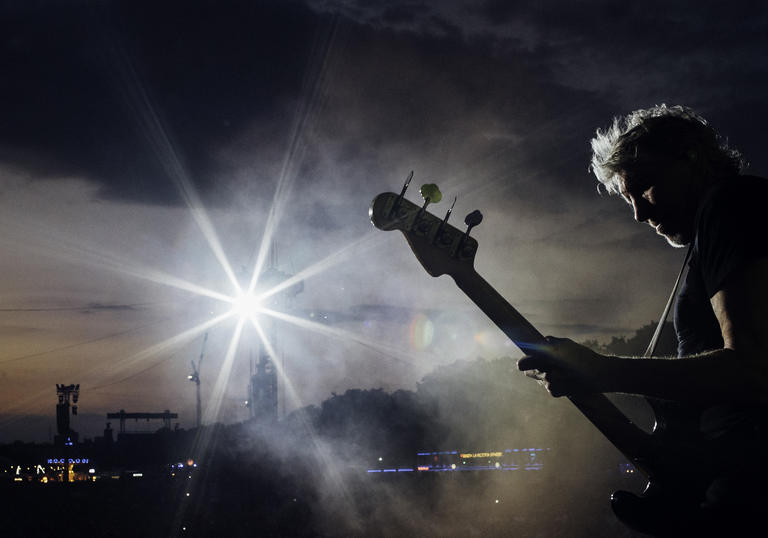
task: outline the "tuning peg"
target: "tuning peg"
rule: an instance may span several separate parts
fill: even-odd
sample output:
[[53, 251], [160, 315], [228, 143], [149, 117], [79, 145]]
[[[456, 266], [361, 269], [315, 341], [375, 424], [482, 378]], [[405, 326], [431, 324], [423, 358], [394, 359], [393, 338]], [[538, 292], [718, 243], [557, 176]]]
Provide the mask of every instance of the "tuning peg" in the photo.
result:
[[414, 219], [414, 224], [420, 220], [428, 205], [433, 202], [437, 203], [442, 199], [442, 195], [436, 184], [423, 184], [420, 189], [421, 194], [424, 199], [424, 203]]
[[466, 216], [464, 221], [467, 227], [466, 231], [461, 237], [456, 247], [452, 251], [452, 257], [464, 256], [464, 257], [472, 255], [474, 253], [470, 248], [469, 252], [465, 247], [472, 229], [473, 228], [482, 222], [483, 218], [482, 214], [478, 209], [470, 213]]
[[438, 227], [433, 239], [433, 243], [440, 239], [442, 235], [442, 231], [446, 224], [448, 220], [457, 201], [457, 197], [455, 197], [453, 202], [447, 211], [445, 216]]
[[413, 177], [414, 173], [415, 172], [411, 171], [407, 177], [403, 187], [397, 201], [399, 203], [401, 199], [402, 200], [407, 189]]
[[401, 192], [392, 207], [390, 211], [390, 215], [395, 212], [398, 208], [411, 181], [415, 172], [410, 171], [402, 188]]
[[465, 234], [465, 238], [469, 237], [472, 228], [478, 225], [482, 222], [483, 218], [482, 213], [478, 210], [474, 210], [465, 217], [465, 223], [467, 227]]
[[441, 227], [446, 224], [450, 216], [455, 205], [457, 200], [457, 196], [456, 195], [452, 204], [447, 211], [447, 212], [442, 222]]
[[427, 205], [430, 203], [437, 203], [441, 201], [442, 195], [437, 185], [435, 184], [425, 184], [420, 188], [420, 192], [425, 201], [425, 203], [422, 209], [426, 209]]

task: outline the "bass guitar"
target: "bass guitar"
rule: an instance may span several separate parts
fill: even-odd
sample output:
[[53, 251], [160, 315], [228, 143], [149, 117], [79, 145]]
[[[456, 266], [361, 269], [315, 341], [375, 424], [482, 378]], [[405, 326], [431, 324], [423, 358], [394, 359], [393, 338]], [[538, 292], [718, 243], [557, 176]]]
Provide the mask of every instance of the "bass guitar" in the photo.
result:
[[[647, 481], [646, 488], [640, 496], [624, 491], [613, 492], [610, 503], [616, 515], [629, 526], [642, 532], [659, 535], [676, 532], [696, 519], [699, 505], [711, 477], [701, 471], [711, 466], [700, 445], [665, 428], [665, 422], [656, 410], [656, 424], [650, 434], [635, 424], [603, 394], [584, 394], [567, 398], [634, 466]], [[472, 228], [482, 222], [480, 211], [474, 211], [465, 218], [466, 229], [462, 231], [448, 223], [453, 205], [442, 219], [426, 211], [428, 204], [439, 202], [442, 196], [435, 185], [427, 184], [420, 189], [425, 203], [420, 207], [405, 198], [405, 193], [413, 175], [412, 171], [399, 195], [391, 192], [380, 194], [373, 199], [369, 211], [370, 220], [376, 228], [387, 231], [398, 230], [403, 234], [415, 256], [430, 276], [450, 275], [461, 290], [523, 351], [546, 341], [543, 335], [481, 276], [473, 269], [478, 243], [470, 234]]]

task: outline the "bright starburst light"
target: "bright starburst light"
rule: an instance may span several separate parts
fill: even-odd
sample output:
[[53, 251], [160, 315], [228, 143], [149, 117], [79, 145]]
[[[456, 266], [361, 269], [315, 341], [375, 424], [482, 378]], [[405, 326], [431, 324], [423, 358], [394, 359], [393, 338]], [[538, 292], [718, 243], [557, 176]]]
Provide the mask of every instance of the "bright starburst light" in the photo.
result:
[[246, 291], [241, 293], [232, 300], [232, 312], [242, 319], [247, 319], [254, 318], [260, 312], [261, 306], [261, 300], [254, 294]]
[[[156, 110], [150, 88], [145, 84], [126, 50], [116, 41], [108, 49], [113, 57], [115, 82], [120, 86], [127, 106], [132, 110], [134, 120], [169, 178], [173, 182], [213, 256], [226, 278], [220, 286], [200, 285], [155, 267], [147, 267], [126, 256], [96, 248], [54, 229], [42, 229], [36, 234], [27, 234], [27, 247], [68, 262], [74, 261], [184, 291], [192, 296], [209, 298], [224, 308], [212, 307], [211, 317], [155, 342], [148, 342], [143, 350], [98, 366], [87, 372], [90, 388], [96, 389], [117, 384], [165, 361], [168, 354], [228, 321], [237, 320], [237, 326], [231, 334], [226, 358], [216, 374], [214, 392], [207, 400], [203, 414], [207, 423], [218, 420], [221, 403], [234, 366], [238, 343], [247, 329], [254, 329], [261, 347], [267, 350], [273, 349], [260, 325], [260, 318], [267, 317], [274, 320], [296, 322], [296, 317], [280, 311], [278, 296], [293, 286], [361, 253], [363, 249], [380, 242], [382, 237], [371, 232], [291, 276], [276, 281], [267, 277], [268, 254], [280, 222], [292, 200], [294, 181], [299, 172], [306, 149], [304, 133], [315, 119], [330, 80], [327, 76], [328, 62], [334, 39], [334, 29], [316, 44], [309, 66], [302, 98], [299, 102], [269, 210], [247, 275], [236, 275], [215, 226], [194, 186], [191, 174], [163, 120], [163, 115]], [[341, 330], [334, 330], [319, 324], [298, 324], [303, 329], [346, 340], [403, 359], [402, 354], [394, 351], [391, 346], [377, 343]], [[277, 363], [280, 385], [289, 393], [292, 406], [298, 408], [303, 405], [284, 369]], [[27, 233], [30, 228], [20, 223]]]
[[[277, 373], [281, 392], [287, 396], [291, 408], [300, 410], [306, 405], [270, 338], [278, 338], [264, 327], [288, 323], [303, 329], [383, 354], [394, 360], [412, 365], [419, 355], [347, 330], [310, 321], [280, 310], [279, 295], [289, 295], [292, 287], [339, 264], [359, 257], [366, 248], [378, 246], [390, 238], [372, 232], [342, 246], [337, 251], [285, 278], [272, 279], [268, 273], [269, 251], [280, 222], [292, 200], [292, 185], [300, 170], [305, 149], [304, 132], [314, 119], [329, 82], [326, 71], [333, 37], [333, 32], [313, 55], [304, 95], [299, 106], [262, 234], [247, 275], [236, 275], [214, 224], [195, 189], [191, 175], [153, 104], [150, 93], [120, 46], [113, 48], [117, 78], [129, 107], [133, 110], [137, 126], [151, 146], [166, 175], [176, 186], [188, 210], [224, 276], [219, 286], [204, 285], [189, 281], [163, 270], [139, 264], [129, 255], [121, 255], [88, 245], [79, 238], [66, 235], [59, 230], [11, 222], [5, 229], [18, 225], [23, 233], [26, 248], [69, 262], [76, 262], [184, 291], [191, 296], [211, 299], [221, 310], [175, 333], [144, 344], [140, 351], [91, 366], [82, 375], [84, 389], [95, 391], [132, 380], [172, 357], [174, 353], [207, 331], [228, 329], [221, 324], [236, 319], [234, 330], [226, 334], [229, 340], [223, 362], [210, 375], [212, 384], [202, 412], [202, 423], [209, 425], [220, 420], [221, 407], [226, 404], [228, 387], [233, 376], [239, 346], [248, 329], [254, 331], [262, 348], [271, 359]], [[348, 492], [332, 454], [314, 430], [311, 420], [299, 412], [299, 422], [309, 435], [309, 448], [327, 470], [330, 484], [346, 498]], [[203, 460], [216, 433], [216, 428], [198, 428], [194, 451], [196, 460]], [[21, 409], [47, 397], [47, 390], [18, 403]], [[87, 345], [91, 342], [81, 342], [75, 345]], [[58, 350], [48, 350], [36, 356]], [[176, 518], [182, 513], [180, 506]]]

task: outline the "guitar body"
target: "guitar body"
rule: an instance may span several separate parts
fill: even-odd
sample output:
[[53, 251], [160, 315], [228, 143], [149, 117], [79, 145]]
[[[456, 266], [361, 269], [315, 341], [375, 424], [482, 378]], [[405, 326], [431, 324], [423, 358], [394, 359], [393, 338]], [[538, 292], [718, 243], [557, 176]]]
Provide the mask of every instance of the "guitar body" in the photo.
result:
[[716, 476], [713, 454], [708, 451], [708, 442], [702, 438], [698, 428], [700, 410], [673, 402], [647, 398], [657, 419], [650, 437], [650, 443], [654, 448], [645, 452], [635, 464], [642, 468], [648, 482], [640, 495], [625, 491], [615, 491], [610, 498], [613, 512], [623, 523], [634, 530], [655, 536], [704, 536], [708, 526], [716, 524], [700, 508], [709, 485]]
[[[586, 394], [568, 398], [609, 441], [616, 446], [649, 482], [641, 496], [619, 490], [610, 497], [614, 513], [626, 524], [637, 531], [660, 536], [699, 535], [688, 532], [694, 529], [706, 529], [699, 507], [714, 476], [705, 471], [714, 468], [705, 448], [706, 444], [698, 435], [698, 411], [665, 402], [649, 400], [656, 416], [656, 424], [652, 433], [647, 433], [636, 425], [602, 394]], [[434, 277], [448, 273], [465, 294], [524, 352], [537, 344], [545, 342], [543, 335], [474, 270], [473, 264], [478, 245], [476, 239], [446, 223], [451, 211], [442, 220], [402, 197], [410, 180], [410, 175], [401, 194], [383, 193], [374, 198], [369, 209], [370, 220], [379, 230], [401, 230], [415, 255], [427, 272]], [[480, 221], [476, 218], [467, 222], [469, 229]]]

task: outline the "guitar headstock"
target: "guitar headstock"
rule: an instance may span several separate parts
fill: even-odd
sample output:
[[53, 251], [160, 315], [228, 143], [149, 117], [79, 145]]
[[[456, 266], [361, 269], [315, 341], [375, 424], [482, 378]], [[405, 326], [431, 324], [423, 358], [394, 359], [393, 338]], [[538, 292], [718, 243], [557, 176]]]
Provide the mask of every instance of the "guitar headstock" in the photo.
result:
[[478, 210], [467, 215], [467, 231], [462, 231], [447, 223], [453, 205], [442, 219], [426, 211], [426, 207], [435, 197], [438, 202], [441, 196], [436, 186], [431, 184], [424, 185], [421, 190], [425, 200], [425, 205], [421, 208], [403, 197], [412, 176], [412, 172], [399, 195], [389, 192], [380, 194], [374, 198], [369, 209], [369, 216], [374, 226], [384, 231], [397, 230], [402, 232], [416, 257], [429, 274], [436, 277], [446, 273], [453, 276], [473, 268], [473, 264], [478, 245], [477, 241], [469, 235], [470, 230], [482, 220], [482, 216]]

